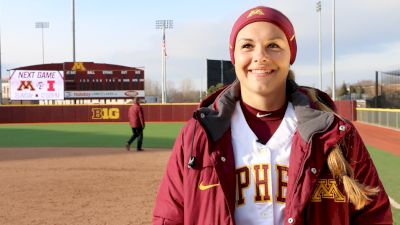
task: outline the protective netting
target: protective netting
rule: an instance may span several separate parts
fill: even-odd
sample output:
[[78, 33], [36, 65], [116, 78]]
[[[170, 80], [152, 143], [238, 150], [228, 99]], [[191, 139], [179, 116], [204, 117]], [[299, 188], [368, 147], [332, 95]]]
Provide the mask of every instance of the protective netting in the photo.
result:
[[400, 69], [389, 71], [384, 71], [379, 73], [380, 77], [379, 82], [380, 82], [379, 86], [380, 90], [380, 100], [379, 105], [384, 108], [400, 108]]

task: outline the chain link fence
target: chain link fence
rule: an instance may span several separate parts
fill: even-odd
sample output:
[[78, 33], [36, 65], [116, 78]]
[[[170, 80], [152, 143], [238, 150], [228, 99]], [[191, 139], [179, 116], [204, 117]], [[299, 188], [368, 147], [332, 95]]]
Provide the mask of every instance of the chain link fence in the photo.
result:
[[390, 109], [370, 108], [358, 108], [356, 109], [357, 113], [357, 121], [365, 122], [366, 123], [373, 124], [390, 128], [392, 128], [400, 130], [400, 109]]

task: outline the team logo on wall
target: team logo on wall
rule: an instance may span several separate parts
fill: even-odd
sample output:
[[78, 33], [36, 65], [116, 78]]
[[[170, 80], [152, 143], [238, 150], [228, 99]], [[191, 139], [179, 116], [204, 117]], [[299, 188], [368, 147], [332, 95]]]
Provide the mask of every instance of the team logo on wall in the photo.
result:
[[119, 108], [92, 108], [92, 119], [96, 119], [94, 120], [100, 119], [104, 120], [113, 119], [119, 119], [120, 117], [120, 113]]

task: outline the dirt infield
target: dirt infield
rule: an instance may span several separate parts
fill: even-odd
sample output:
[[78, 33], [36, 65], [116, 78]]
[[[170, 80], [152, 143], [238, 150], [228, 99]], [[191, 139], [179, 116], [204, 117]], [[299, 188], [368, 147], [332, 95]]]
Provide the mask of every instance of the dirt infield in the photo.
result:
[[359, 132], [362, 138], [366, 144], [375, 147], [392, 153], [396, 155], [400, 156], [400, 131], [392, 129], [381, 127], [371, 125], [359, 122], [353, 122]]
[[170, 151], [159, 149], [147, 149], [143, 152], [128, 152], [123, 149], [104, 149], [98, 148], [94, 149], [38, 148], [10, 149], [0, 148], [0, 225], [119, 225], [150, 224], [154, 200]]

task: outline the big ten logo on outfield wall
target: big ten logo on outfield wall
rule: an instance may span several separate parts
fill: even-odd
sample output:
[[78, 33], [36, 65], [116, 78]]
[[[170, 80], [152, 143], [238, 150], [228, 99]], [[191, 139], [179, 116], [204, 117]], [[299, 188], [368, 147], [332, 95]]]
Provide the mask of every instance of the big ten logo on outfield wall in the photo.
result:
[[120, 117], [120, 113], [119, 108], [92, 108], [92, 119], [101, 119], [105, 120], [112, 119], [119, 119]]

